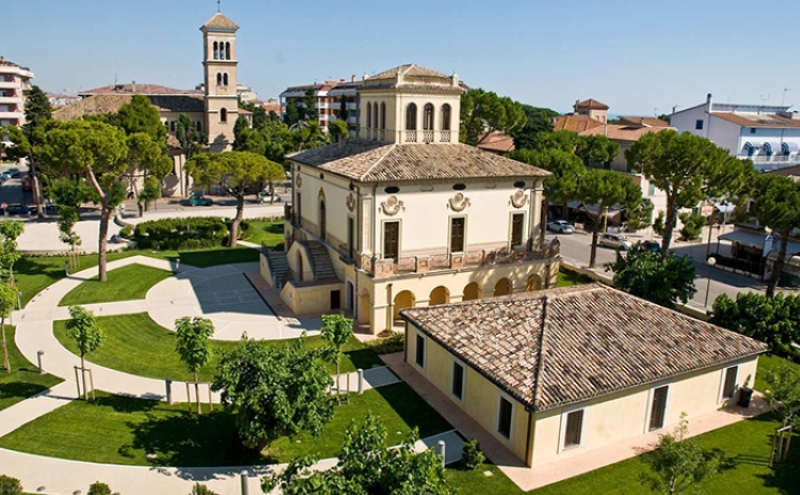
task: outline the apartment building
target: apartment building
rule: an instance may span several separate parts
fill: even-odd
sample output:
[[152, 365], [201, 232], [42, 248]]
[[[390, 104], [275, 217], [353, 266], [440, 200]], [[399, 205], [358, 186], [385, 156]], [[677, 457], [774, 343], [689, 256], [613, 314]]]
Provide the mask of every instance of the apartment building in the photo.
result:
[[318, 120], [321, 128], [326, 132], [330, 122], [341, 118], [342, 99], [345, 99], [347, 114], [348, 129], [353, 137], [357, 136], [358, 126], [358, 89], [364, 80], [357, 80], [354, 74], [348, 83], [345, 79], [327, 81], [323, 83], [318, 83], [289, 87], [279, 95], [281, 106], [284, 110], [289, 102], [293, 102], [301, 107], [305, 106], [305, 101], [308, 91], [312, 89], [315, 100], [315, 105], [319, 115]]
[[11, 125], [20, 126], [25, 123], [25, 116], [24, 109], [26, 94], [31, 88], [31, 80], [35, 77], [29, 68], [20, 66], [1, 57], [0, 58], [0, 127]]

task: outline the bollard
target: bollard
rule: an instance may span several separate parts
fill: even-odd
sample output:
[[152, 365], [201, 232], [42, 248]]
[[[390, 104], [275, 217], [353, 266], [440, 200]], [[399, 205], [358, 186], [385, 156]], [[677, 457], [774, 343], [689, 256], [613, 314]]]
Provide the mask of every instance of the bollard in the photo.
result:
[[248, 473], [246, 470], [242, 470], [240, 474], [241, 479], [241, 483], [242, 495], [249, 495], [248, 478]]
[[23, 295], [22, 291], [18, 291], [17, 294], [18, 309], [22, 309], [21, 301], [22, 293]]
[[364, 393], [363, 392], [363, 369], [358, 369], [357, 371], [358, 379], [358, 383], [357, 390], [359, 395]]
[[441, 441], [438, 441], [439, 450], [442, 457], [442, 467], [444, 468], [446, 464], [446, 459], [445, 461], [446, 455], [445, 456], [446, 450], [446, 446], [444, 440], [439, 440]]
[[40, 350], [38, 351], [37, 352], [37, 361], [39, 372], [39, 374], [44, 374], [45, 372], [43, 368], [42, 361], [42, 356], [44, 355], [44, 351]]
[[172, 397], [172, 379], [169, 378], [165, 380], [166, 390], [166, 396], [167, 402], [170, 406], [171, 405], [173, 404]]
[[178, 272], [180, 268], [180, 262], [181, 262], [180, 258], [177, 258], [176, 261], [176, 266], [175, 271]]
[[69, 262], [67, 261], [65, 261], [64, 267], [66, 276], [69, 277]]

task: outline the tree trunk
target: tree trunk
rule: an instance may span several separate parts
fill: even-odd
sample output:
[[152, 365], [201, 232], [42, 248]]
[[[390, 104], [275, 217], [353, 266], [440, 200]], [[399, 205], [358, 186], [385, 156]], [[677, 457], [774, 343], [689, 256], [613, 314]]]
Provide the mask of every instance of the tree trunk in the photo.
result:
[[245, 193], [241, 192], [237, 194], [237, 208], [236, 215], [232, 223], [231, 230], [231, 238], [229, 244], [230, 248], [235, 248], [237, 244], [237, 240], [239, 229], [240, 224], [243, 218], [244, 200], [244, 194]]
[[270, 190], [271, 190], [272, 194], [270, 198], [270, 205], [274, 204], [275, 193], [275, 189], [273, 184], [272, 181], [270, 181], [268, 182], [269, 186]]
[[662, 241], [661, 252], [662, 257], [666, 258], [668, 255], [668, 251], [670, 247], [672, 238], [672, 234], [674, 230], [675, 220], [677, 213], [672, 196], [668, 194], [667, 201], [667, 205], [665, 218], [664, 233]]
[[198, 415], [202, 414], [200, 398], [199, 391], [198, 375], [197, 371], [194, 371], [195, 391], [196, 391], [197, 411]]
[[144, 204], [141, 202], [137, 202], [138, 212], [139, 219], [143, 217], [144, 209]]
[[85, 357], [82, 353], [81, 358], [81, 378], [80, 380], [83, 388], [84, 398], [84, 399], [88, 401], [88, 391], [86, 387], [85, 370]]
[[100, 282], [107, 282], [107, 250], [109, 225], [113, 209], [107, 207], [105, 200], [103, 204], [99, 230], [98, 263], [99, 273], [98, 277]]
[[0, 318], [0, 329], [2, 340], [2, 347], [4, 367], [9, 375], [11, 373], [11, 369], [9, 356], [7, 346], [5, 327], [5, 315]]
[[266, 448], [268, 444], [268, 440], [266, 439], [260, 439], [257, 443], [255, 449], [256, 451], [260, 453], [261, 452]]
[[598, 226], [596, 221], [593, 229], [591, 245], [590, 258], [589, 268], [594, 268], [595, 266], [597, 245], [598, 231]]
[[[781, 275], [787, 251], [788, 239], [791, 229], [785, 229], [781, 234], [780, 245], [778, 257], [773, 267], [773, 270], [769, 280], [766, 292], [766, 296], [771, 299], [775, 297], [775, 291]], [[763, 254], [767, 256], [768, 252]]]
[[36, 173], [33, 159], [30, 156], [29, 161], [29, 174], [31, 178], [31, 183], [34, 202], [37, 207], [37, 216], [40, 218], [46, 218], [46, 212], [44, 206], [44, 199], [41, 193], [41, 189], [37, 174]]
[[562, 204], [561, 207], [561, 219], [567, 221], [568, 221], [568, 201], [565, 200]]

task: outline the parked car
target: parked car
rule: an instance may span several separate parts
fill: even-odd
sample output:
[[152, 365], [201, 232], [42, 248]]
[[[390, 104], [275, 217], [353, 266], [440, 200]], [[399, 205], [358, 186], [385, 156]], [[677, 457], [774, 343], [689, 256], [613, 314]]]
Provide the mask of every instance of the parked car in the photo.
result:
[[11, 168], [4, 172], [10, 176], [10, 177], [15, 178], [20, 176], [21, 175], [21, 171], [17, 168]]
[[272, 201], [274, 195], [274, 202], [281, 202], [281, 196], [274, 193], [274, 190], [263, 190], [258, 193], [259, 203], [268, 203]]
[[571, 234], [575, 232], [575, 227], [568, 222], [563, 220], [555, 220], [547, 223], [547, 229], [551, 231], [560, 233], [565, 234]]
[[12, 204], [7, 206], [4, 213], [11, 215], [25, 215], [30, 214], [33, 210], [29, 206], [21, 204]]
[[6, 172], [5, 172], [1, 174], [0, 175], [0, 183], [3, 183], [7, 181], [11, 178], [11, 175]]
[[616, 249], [626, 250], [630, 249], [632, 245], [630, 241], [622, 235], [616, 234], [611, 234], [607, 233], [601, 235], [598, 241], [598, 245], [601, 246], [608, 247]]
[[661, 249], [660, 244], [654, 241], [644, 241], [640, 243], [640, 247], [642, 251], [648, 251], [656, 253], [660, 253]]
[[204, 196], [202, 192], [193, 192], [190, 197], [189, 201], [191, 206], [210, 206], [213, 204], [213, 200], [209, 198]]

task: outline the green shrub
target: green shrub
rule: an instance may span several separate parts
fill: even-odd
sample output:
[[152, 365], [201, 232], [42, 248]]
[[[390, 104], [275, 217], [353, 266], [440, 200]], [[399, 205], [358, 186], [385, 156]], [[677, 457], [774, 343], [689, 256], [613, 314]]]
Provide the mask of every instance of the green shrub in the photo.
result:
[[393, 333], [389, 337], [372, 340], [367, 342], [367, 345], [377, 354], [386, 354], [404, 351], [404, 333]]
[[224, 246], [228, 242], [230, 222], [219, 217], [189, 217], [187, 218], [171, 218], [144, 222], [136, 225], [133, 233], [133, 237], [140, 249], [169, 250], [196, 249]]
[[23, 490], [20, 481], [17, 479], [3, 475], [0, 475], [0, 495], [23, 495]]
[[98, 481], [92, 484], [89, 488], [88, 495], [111, 495], [111, 491], [110, 487], [106, 484]]
[[485, 457], [480, 447], [479, 443], [475, 438], [464, 443], [462, 457], [462, 462], [465, 467], [470, 470], [475, 470], [485, 461]]
[[193, 487], [190, 495], [218, 495], [214, 492], [213, 492], [208, 488], [206, 486], [199, 483], [196, 483]]
[[125, 226], [120, 230], [119, 235], [124, 238], [127, 239], [131, 239], [133, 234], [133, 230], [131, 226]]
[[664, 235], [665, 225], [665, 213], [663, 210], [659, 210], [658, 214], [652, 225], [654, 231], [657, 235], [662, 236]]
[[687, 213], [683, 213], [679, 215], [679, 217], [684, 226], [680, 229], [680, 233], [684, 240], [691, 241], [699, 238], [702, 232], [702, 228], [706, 225], [706, 218], [701, 215], [694, 215]]

